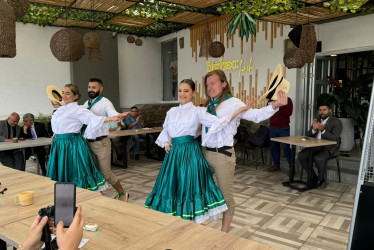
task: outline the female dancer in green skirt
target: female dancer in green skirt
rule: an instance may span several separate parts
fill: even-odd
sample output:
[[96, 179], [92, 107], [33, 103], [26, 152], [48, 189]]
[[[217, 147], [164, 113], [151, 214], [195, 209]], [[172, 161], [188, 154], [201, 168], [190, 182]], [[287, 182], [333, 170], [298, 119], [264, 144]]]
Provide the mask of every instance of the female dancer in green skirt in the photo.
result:
[[[163, 127], [163, 130], [155, 142], [161, 147], [164, 147], [167, 153], [165, 157], [156, 182], [154, 187], [145, 204], [145, 207], [196, 222], [201, 223], [210, 218], [214, 219], [222, 217], [222, 212], [228, 210], [221, 192], [215, 184], [211, 174], [210, 169], [203, 155], [199, 144], [195, 138], [202, 124], [207, 127], [210, 127], [210, 133], [214, 133], [230, 122], [231, 116], [219, 119], [217, 117], [207, 113], [205, 108], [193, 106], [192, 100], [195, 90], [195, 84], [192, 80], [186, 79], [179, 84], [178, 92], [178, 96], [181, 102], [180, 106], [171, 108], [167, 113]], [[232, 119], [242, 112], [248, 110], [250, 104], [233, 114]]]
[[[48, 165], [47, 176], [53, 180], [61, 182], [71, 182], [75, 183], [77, 187], [95, 191], [102, 191], [106, 189], [107, 185], [101, 172], [97, 170], [85, 139], [81, 136], [80, 132], [83, 124], [93, 127], [99, 127], [105, 122], [120, 120], [117, 116], [109, 118], [94, 115], [91, 111], [77, 104], [77, 100], [81, 97], [78, 87], [72, 84], [67, 84], [64, 88], [62, 97], [65, 105], [58, 108], [54, 113], [51, 121], [54, 138], [51, 146], [51, 150]], [[89, 131], [96, 131], [94, 129]]]

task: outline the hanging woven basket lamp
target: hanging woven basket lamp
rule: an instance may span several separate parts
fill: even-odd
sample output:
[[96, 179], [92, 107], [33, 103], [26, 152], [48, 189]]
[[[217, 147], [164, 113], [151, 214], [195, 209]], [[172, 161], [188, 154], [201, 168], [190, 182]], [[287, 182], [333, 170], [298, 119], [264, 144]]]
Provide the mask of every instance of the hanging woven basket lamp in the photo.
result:
[[315, 55], [317, 47], [317, 40], [316, 36], [315, 27], [311, 25], [304, 25], [302, 28], [300, 43], [300, 49], [304, 50], [305, 54], [305, 63], [312, 63], [314, 60]]
[[29, 0], [6, 0], [7, 3], [13, 8], [16, 19], [17, 20], [22, 17], [26, 15], [28, 12], [30, 5], [30, 4]]
[[84, 45], [82, 37], [76, 32], [70, 29], [62, 29], [54, 34], [51, 39], [50, 43], [50, 47], [53, 55], [60, 61], [64, 61], [73, 62], [78, 61], [84, 54]]
[[15, 57], [16, 55], [16, 26], [15, 21], [16, 21], [14, 12], [11, 6], [6, 2], [2, 0], [0, 2], [0, 57], [11, 58]]
[[142, 46], [143, 42], [142, 40], [138, 38], [138, 39], [135, 40], [135, 45], [140, 46]]
[[203, 32], [202, 42], [201, 45], [199, 55], [199, 57], [206, 57], [206, 60], [208, 60], [209, 52], [209, 46], [211, 45], [212, 41], [210, 32], [208, 22], [206, 22], [205, 25]]
[[285, 54], [283, 59], [284, 61], [285, 66], [289, 69], [296, 68], [300, 68], [304, 66], [305, 62], [305, 51], [299, 48], [298, 48], [295, 47], [291, 49]]
[[135, 41], [135, 40], [134, 36], [130, 35], [127, 37], [127, 42], [130, 43], [134, 43]]
[[90, 49], [89, 53], [88, 60], [92, 62], [98, 62], [103, 60], [100, 48], [102, 42], [100, 37], [97, 33], [93, 32], [89, 32], [84, 35], [83, 40], [85, 47]]
[[210, 56], [214, 57], [215, 58], [223, 56], [225, 52], [225, 49], [224, 44], [218, 41], [214, 41], [216, 42], [211, 43], [209, 47], [209, 52]]

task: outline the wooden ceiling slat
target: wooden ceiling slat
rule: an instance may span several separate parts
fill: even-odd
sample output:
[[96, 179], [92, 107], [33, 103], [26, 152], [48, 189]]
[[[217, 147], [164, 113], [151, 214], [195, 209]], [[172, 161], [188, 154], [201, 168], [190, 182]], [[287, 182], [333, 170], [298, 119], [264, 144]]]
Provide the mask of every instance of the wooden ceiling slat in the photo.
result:
[[127, 1], [119, 0], [109, 0], [111, 1], [105, 0], [98, 1], [96, 0], [77, 0], [72, 6], [72, 7], [82, 9], [90, 10], [94, 9], [96, 11], [108, 12], [113, 13], [120, 13], [126, 9], [130, 7], [140, 1], [140, 0]]
[[65, 3], [67, 7], [68, 6], [73, 2], [75, 1], [73, 0], [65, 0], [67, 1], [63, 0], [30, 0], [31, 3], [36, 3], [52, 5], [62, 6], [66, 7], [65, 6]]
[[299, 0], [297, 1], [306, 3], [311, 4], [315, 4], [323, 2], [326, 2], [326, 0]]
[[137, 28], [141, 28], [156, 22], [155, 20], [146, 19], [142, 18], [138, 18], [126, 16], [117, 16], [112, 19], [108, 21], [108, 24], [111, 24], [123, 26], [127, 26]]
[[325, 20], [343, 16], [345, 15], [349, 15], [349, 14], [341, 12], [330, 13], [330, 10], [325, 8], [315, 6], [311, 6], [300, 10], [297, 13], [297, 17], [296, 19], [296, 14], [292, 12], [283, 13], [278, 15], [274, 15], [262, 18], [262, 20], [292, 25], [297, 25], [311, 23]]
[[208, 14], [208, 15], [200, 13], [196, 13], [187, 11], [180, 13], [175, 16], [167, 18], [163, 21], [168, 21], [173, 22], [191, 24], [197, 24], [205, 21], [210, 19], [214, 17], [213, 15]]
[[69, 27], [73, 26], [76, 27], [93, 28], [97, 27], [99, 24], [100, 23], [95, 23], [84, 21], [77, 22], [73, 20], [70, 20], [58, 19], [52, 24], [58, 26]]
[[176, 4], [188, 6], [199, 8], [205, 8], [219, 4], [225, 2], [229, 1], [227, 0], [203, 0], [205, 1], [199, 0], [163, 0], [163, 1]]

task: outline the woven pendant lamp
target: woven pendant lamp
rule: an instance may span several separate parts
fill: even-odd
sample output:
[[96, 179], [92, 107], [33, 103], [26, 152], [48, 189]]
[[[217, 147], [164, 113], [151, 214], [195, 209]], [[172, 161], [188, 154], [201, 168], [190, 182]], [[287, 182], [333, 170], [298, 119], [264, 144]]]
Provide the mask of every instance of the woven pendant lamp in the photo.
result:
[[8, 3], [2, 0], [0, 2], [0, 57], [11, 58], [15, 57], [16, 55], [16, 29], [15, 31], [16, 26], [15, 21], [16, 21], [13, 9], [12, 8]]
[[100, 36], [97, 33], [93, 32], [89, 32], [84, 35], [83, 40], [85, 47], [90, 49], [89, 54], [88, 60], [94, 62], [98, 62], [103, 60], [102, 55], [100, 50], [101, 42], [102, 44]]
[[214, 41], [216, 42], [211, 43], [209, 47], [209, 52], [210, 56], [214, 57], [215, 58], [223, 56], [225, 52], [225, 49], [224, 44], [218, 41]]
[[209, 46], [211, 45], [212, 41], [210, 32], [208, 22], [206, 22], [205, 25], [203, 32], [202, 42], [201, 45], [199, 55], [199, 57], [206, 57], [206, 60], [208, 60], [209, 52]]
[[296, 47], [289, 50], [288, 51], [284, 56], [284, 58], [283, 58], [285, 66], [289, 69], [296, 68], [300, 68], [304, 66], [305, 62], [305, 51], [299, 48], [296, 48]]
[[76, 32], [70, 29], [62, 29], [54, 34], [51, 39], [50, 43], [50, 47], [53, 55], [60, 61], [66, 61], [71, 62], [78, 61], [84, 54], [84, 45], [82, 37]]
[[304, 50], [305, 54], [305, 63], [312, 63], [314, 60], [315, 55], [317, 46], [317, 40], [316, 36], [315, 27], [311, 25], [304, 25], [302, 28], [300, 44], [300, 49]]
[[17, 20], [22, 17], [25, 16], [28, 12], [30, 5], [30, 4], [29, 0], [6, 0], [9, 5], [13, 8], [16, 19]]

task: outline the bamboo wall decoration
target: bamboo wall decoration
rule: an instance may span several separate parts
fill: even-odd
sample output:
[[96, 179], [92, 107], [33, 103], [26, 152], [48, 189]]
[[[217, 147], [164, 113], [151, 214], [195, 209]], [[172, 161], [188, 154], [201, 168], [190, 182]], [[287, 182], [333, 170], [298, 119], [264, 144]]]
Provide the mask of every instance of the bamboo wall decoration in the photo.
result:
[[[240, 33], [238, 29], [231, 37], [226, 34], [228, 29], [229, 25], [223, 26], [224, 22], [226, 22], [230, 17], [230, 15], [226, 15], [220, 17], [208, 20], [209, 29], [212, 37], [212, 41], [218, 40], [224, 44], [225, 38], [225, 34], [226, 36], [226, 48], [234, 47], [234, 36], [237, 35], [240, 37]], [[192, 58], [195, 54], [195, 62], [197, 62], [197, 57], [196, 53], [199, 51], [198, 46], [202, 46], [203, 31], [205, 22], [190, 27], [190, 45], [192, 49]], [[280, 31], [279, 36], [283, 38], [283, 24], [278, 24], [270, 22], [257, 20], [256, 30], [258, 34], [260, 31], [260, 25], [262, 25], [262, 32], [265, 32], [265, 40], [268, 40], [268, 25], [271, 25], [271, 35], [270, 48], [273, 48], [274, 44], [274, 38], [277, 38], [277, 30], [279, 27]], [[255, 51], [254, 50], [254, 43], [256, 43], [256, 37], [251, 34], [251, 41], [245, 39], [241, 40], [241, 54], [243, 54], [246, 41], [251, 43], [251, 52]], [[230, 44], [230, 39], [231, 41], [231, 47]]]

